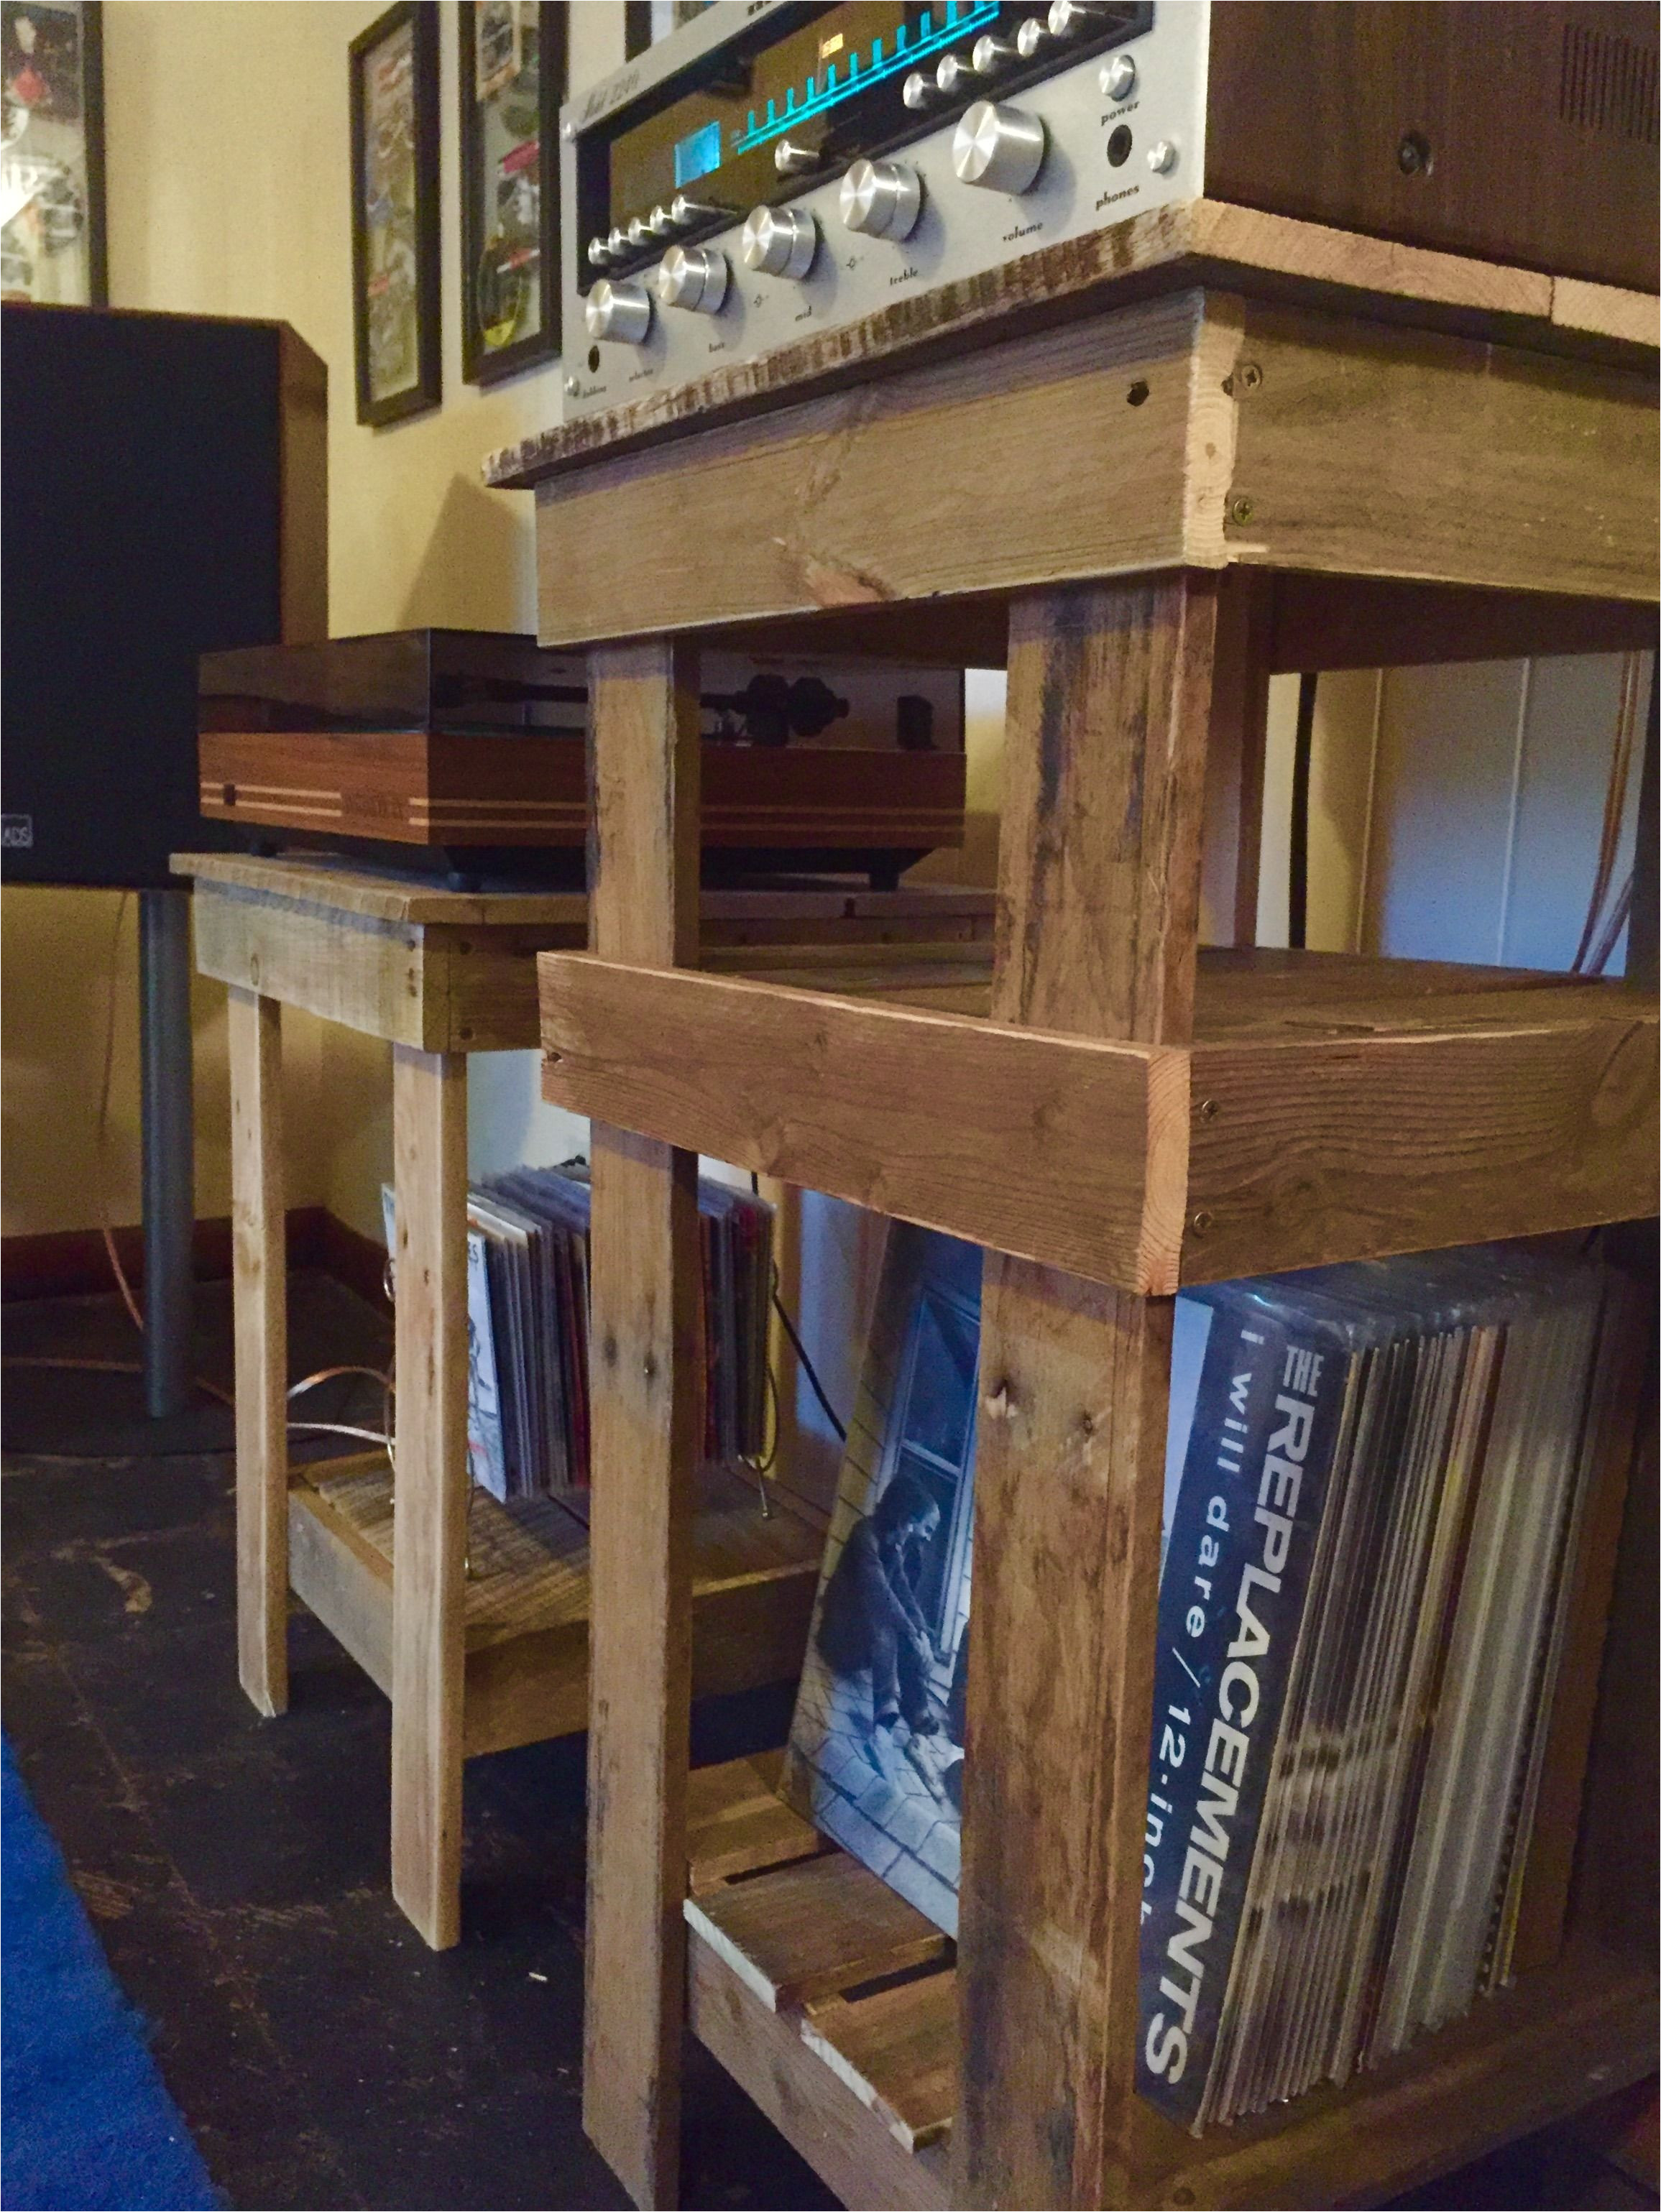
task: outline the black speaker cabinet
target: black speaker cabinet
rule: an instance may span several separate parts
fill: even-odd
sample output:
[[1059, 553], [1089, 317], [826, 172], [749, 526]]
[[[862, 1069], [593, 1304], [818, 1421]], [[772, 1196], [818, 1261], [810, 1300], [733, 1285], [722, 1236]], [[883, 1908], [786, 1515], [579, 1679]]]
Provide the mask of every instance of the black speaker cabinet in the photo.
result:
[[198, 657], [206, 650], [327, 637], [326, 368], [286, 325], [260, 321], [7, 303], [0, 311], [0, 737], [3, 742], [0, 874], [9, 882], [151, 888], [167, 883], [169, 852], [232, 840], [201, 821], [197, 761]]

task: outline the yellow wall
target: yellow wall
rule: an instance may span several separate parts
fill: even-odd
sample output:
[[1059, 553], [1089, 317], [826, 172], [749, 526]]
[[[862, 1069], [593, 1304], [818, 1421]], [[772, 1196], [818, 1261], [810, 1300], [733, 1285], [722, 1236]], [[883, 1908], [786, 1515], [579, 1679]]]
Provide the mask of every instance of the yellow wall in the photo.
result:
[[[458, 313], [456, 7], [441, 5], [444, 406], [425, 417], [375, 433], [356, 424], [352, 379], [347, 52], [350, 39], [381, 10], [377, 0], [110, 0], [104, 19], [111, 301], [113, 306], [278, 318], [290, 322], [330, 368], [331, 617], [335, 635], [429, 623], [535, 629], [530, 498], [483, 489], [478, 466], [484, 452], [557, 419], [557, 363], [482, 394], [461, 382]], [[97, 1221], [96, 1104], [117, 896], [96, 892], [17, 890], [4, 893], [4, 1231], [9, 1234], [92, 1226]], [[379, 1184], [389, 1162], [389, 1090], [384, 1048], [292, 1015], [286, 1018], [291, 1204], [322, 1203], [367, 1233], [379, 1235]], [[114, 1222], [139, 1218], [133, 903], [122, 932], [113, 1104], [105, 1183]], [[206, 1216], [229, 1210], [222, 992], [201, 985], [197, 991], [198, 1212]], [[621, 0], [585, 0], [573, 10], [573, 82], [584, 83], [622, 60]]]

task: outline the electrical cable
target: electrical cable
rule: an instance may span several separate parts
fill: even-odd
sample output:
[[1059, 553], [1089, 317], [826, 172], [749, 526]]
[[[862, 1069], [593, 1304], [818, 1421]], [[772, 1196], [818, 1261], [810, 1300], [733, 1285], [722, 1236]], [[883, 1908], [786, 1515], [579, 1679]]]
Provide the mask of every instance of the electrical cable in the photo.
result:
[[845, 1425], [835, 1412], [794, 1326], [777, 1292], [777, 1272], [776, 1267], [771, 1303], [818, 1403], [841, 1442], [846, 1443], [848, 1432]]
[[1313, 726], [1318, 676], [1311, 672], [1300, 676], [1292, 778], [1288, 866], [1288, 948], [1303, 949], [1306, 946], [1309, 852], [1309, 811]]
[[[1619, 702], [1594, 880], [1583, 927], [1570, 969], [1574, 975], [1588, 972], [1586, 963], [1595, 945], [1603, 941], [1599, 924], [1613, 875], [1625, 818], [1633, 757], [1640, 724], [1639, 702], [1642, 661], [1640, 653], [1629, 653], [1623, 657]], [[1603, 960], [1614, 948], [1612, 939]], [[1631, 892], [1625, 893], [1629, 909]]]

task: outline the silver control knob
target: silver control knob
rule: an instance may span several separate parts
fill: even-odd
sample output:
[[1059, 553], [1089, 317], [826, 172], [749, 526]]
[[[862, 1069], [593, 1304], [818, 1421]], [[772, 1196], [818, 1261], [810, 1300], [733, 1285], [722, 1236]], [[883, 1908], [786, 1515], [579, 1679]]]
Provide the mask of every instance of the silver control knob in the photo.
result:
[[660, 203], [654, 207], [648, 220], [648, 228], [654, 237], [660, 240], [670, 238], [678, 226], [670, 208]]
[[644, 286], [633, 281], [601, 279], [593, 286], [585, 303], [584, 318], [590, 339], [640, 344], [646, 339], [650, 325], [653, 306]]
[[982, 99], [966, 111], [958, 125], [952, 148], [952, 164], [958, 179], [966, 184], [1012, 193], [1025, 192], [1037, 179], [1047, 149], [1043, 120], [1013, 106]]
[[636, 252], [647, 249], [654, 242], [648, 222], [644, 218], [638, 216], [630, 220], [627, 226], [626, 234], [629, 248]]
[[684, 193], [678, 195], [672, 204], [670, 213], [675, 227], [684, 228], [704, 221], [730, 216], [733, 211], [728, 208], [697, 201]]
[[948, 54], [941, 58], [936, 68], [936, 85], [941, 95], [947, 100], [967, 96], [977, 73], [970, 61], [964, 56]]
[[1177, 158], [1177, 148], [1171, 141], [1161, 139], [1149, 151], [1147, 157], [1149, 168], [1157, 174], [1167, 174], [1175, 167]]
[[1021, 60], [1031, 61], [1038, 57], [1050, 36], [1046, 20], [1041, 16], [1032, 16], [1023, 21], [1016, 33], [1016, 51]]
[[910, 236], [919, 218], [922, 201], [921, 180], [916, 170], [898, 161], [861, 160], [855, 162], [843, 179], [839, 197], [839, 215], [849, 230], [899, 241]]
[[978, 76], [993, 76], [1018, 58], [1018, 47], [989, 33], [977, 40], [970, 52], [970, 65]]
[[806, 211], [792, 208], [776, 209], [764, 206], [754, 210], [745, 223], [739, 248], [745, 265], [754, 271], [796, 279], [805, 276], [812, 264], [818, 240], [815, 218]]
[[1085, 37], [1103, 27], [1103, 19], [1107, 11], [1104, 0], [1051, 0], [1048, 18], [1048, 27], [1051, 34], [1059, 39], [1076, 39]]
[[909, 111], [923, 112], [939, 103], [941, 96], [936, 80], [922, 70], [914, 70], [905, 78], [902, 90], [903, 103]]
[[613, 258], [613, 250], [607, 238], [597, 235], [589, 241], [587, 249], [587, 258], [591, 265], [600, 268], [609, 266]]
[[1138, 75], [1135, 61], [1129, 54], [1122, 53], [1113, 57], [1101, 70], [1099, 81], [1101, 91], [1106, 98], [1117, 101], [1127, 100], [1136, 86]]
[[606, 244], [612, 258], [617, 258], [626, 257], [631, 250], [630, 242], [628, 234], [622, 227], [612, 228], [607, 238]]
[[796, 175], [806, 173], [820, 167], [820, 155], [812, 149], [794, 143], [786, 137], [779, 141], [776, 147], [774, 159], [776, 169], [781, 175]]
[[713, 314], [721, 307], [728, 285], [729, 264], [724, 253], [712, 247], [669, 247], [655, 275], [657, 295], [662, 306]]

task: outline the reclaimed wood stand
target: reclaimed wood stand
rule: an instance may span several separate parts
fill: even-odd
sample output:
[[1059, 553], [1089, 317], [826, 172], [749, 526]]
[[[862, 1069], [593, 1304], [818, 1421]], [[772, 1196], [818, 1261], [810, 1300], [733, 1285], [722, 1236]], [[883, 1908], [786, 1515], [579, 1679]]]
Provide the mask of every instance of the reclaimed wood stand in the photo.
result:
[[[546, 1097], [593, 1118], [593, 1413], [606, 1483], [594, 1497], [585, 2124], [639, 2205], [676, 2203], [683, 2019], [846, 2202], [861, 2206], [1319, 2205], [1384, 2198], [1654, 2068], [1653, 1869], [1641, 1865], [1654, 1723], [1632, 1717], [1652, 1659], [1654, 1453], [1636, 1459], [1619, 1577], [1609, 1527], [1578, 1700], [1591, 1762], [1539, 1831], [1562, 1874], [1581, 1844], [1561, 1953], [1390, 2064], [1195, 2141], [1135, 2096], [1139, 1922], [1173, 1293], [1184, 1283], [1646, 1216], [1657, 1208], [1653, 927], [1633, 961], [1646, 984], [1250, 951], [1269, 673], [1654, 643], [1657, 305], [1278, 220], [1204, 209], [1047, 258], [619, 415], [573, 423], [491, 463], [493, 482], [537, 487], [543, 641], [592, 648], [593, 951], [540, 959]], [[687, 1774], [696, 1401], [694, 1172], [699, 1151], [985, 1245], [960, 1936], [956, 1946], [777, 1803], [763, 1766]], [[696, 945], [697, 647], [764, 637], [848, 650], [938, 652], [1009, 669], [997, 933], [990, 963], [782, 959], [713, 973]], [[1224, 882], [1213, 904], [1243, 949], [1198, 953], [1202, 866]], [[1652, 816], [1634, 912], [1655, 908]], [[1610, 1672], [1590, 1724], [1604, 1616]]]
[[[466, 1054], [536, 1045], [536, 953], [586, 942], [587, 900], [573, 893], [460, 894], [341, 861], [175, 855], [174, 871], [193, 878], [198, 967], [228, 985], [234, 1199], [239, 1666], [243, 1687], [262, 1714], [286, 1710], [288, 1592], [293, 1589], [392, 1700], [391, 1865], [393, 1895], [426, 1942], [441, 1948], [459, 1939], [462, 1767], [465, 1758], [575, 1731], [587, 1725], [590, 1535], [578, 1513], [550, 1498], [502, 1506], [466, 1477]], [[280, 1019], [285, 1003], [392, 1042], [397, 1243], [395, 1487], [383, 1452], [289, 1468]], [[690, 1525], [693, 1682], [699, 1692], [727, 1692], [793, 1676], [800, 1664], [823, 1538], [788, 1497], [764, 1519], [751, 1484], [703, 1469]], [[879, 952], [885, 940], [970, 939], [989, 924], [984, 894], [849, 890], [711, 892], [702, 921], [709, 957], [736, 959], [804, 935]]]

